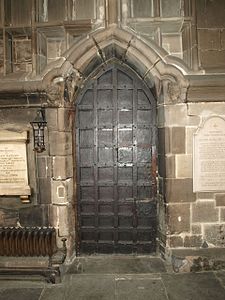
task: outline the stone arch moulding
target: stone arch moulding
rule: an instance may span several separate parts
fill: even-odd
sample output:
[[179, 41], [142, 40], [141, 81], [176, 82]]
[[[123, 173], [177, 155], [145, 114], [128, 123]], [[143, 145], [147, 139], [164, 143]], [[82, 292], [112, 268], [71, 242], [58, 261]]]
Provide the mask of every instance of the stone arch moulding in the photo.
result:
[[[188, 85], [188, 81], [184, 76], [189, 73], [188, 67], [180, 60], [171, 56], [164, 50], [158, 46], [152, 41], [145, 42], [134, 34], [121, 29], [114, 25], [106, 29], [97, 31], [81, 39], [76, 43], [57, 61], [48, 65], [41, 75], [43, 79], [42, 84], [42, 89], [53, 94], [53, 100], [58, 93], [60, 98], [60, 94], [65, 96], [65, 89], [67, 96], [67, 100], [72, 101], [75, 93], [78, 88], [83, 86], [85, 80], [93, 71], [106, 64], [113, 59], [118, 61], [123, 64], [127, 65], [132, 69], [147, 83], [150, 88], [155, 86], [156, 96], [160, 95], [162, 85], [162, 81], [166, 87], [166, 91], [172, 102], [185, 102]], [[65, 82], [64, 91], [59, 87], [63, 81]]]

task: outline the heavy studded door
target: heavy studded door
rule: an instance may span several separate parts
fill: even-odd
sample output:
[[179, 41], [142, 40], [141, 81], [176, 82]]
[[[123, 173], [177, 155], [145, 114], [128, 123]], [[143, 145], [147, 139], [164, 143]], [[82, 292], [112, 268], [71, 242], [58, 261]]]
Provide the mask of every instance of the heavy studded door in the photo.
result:
[[151, 253], [155, 251], [156, 221], [155, 150], [156, 131], [155, 126], [155, 100], [150, 91], [134, 73], [129, 70], [116, 66], [112, 66], [94, 78], [86, 87], [77, 102], [76, 130], [77, 193], [79, 238], [77, 245], [81, 253]]

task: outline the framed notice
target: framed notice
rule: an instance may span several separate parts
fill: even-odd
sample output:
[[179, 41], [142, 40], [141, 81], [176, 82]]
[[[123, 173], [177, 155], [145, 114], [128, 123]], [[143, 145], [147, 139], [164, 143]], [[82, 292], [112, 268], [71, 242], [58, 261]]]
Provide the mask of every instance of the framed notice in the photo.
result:
[[193, 139], [193, 188], [194, 192], [216, 192], [225, 191], [225, 118], [218, 116], [211, 116], [206, 119], [198, 129], [194, 135]]
[[7, 195], [29, 196], [31, 192], [28, 183], [27, 160], [26, 144], [27, 138], [27, 132], [18, 133], [11, 131], [1, 130], [0, 133], [0, 196]]

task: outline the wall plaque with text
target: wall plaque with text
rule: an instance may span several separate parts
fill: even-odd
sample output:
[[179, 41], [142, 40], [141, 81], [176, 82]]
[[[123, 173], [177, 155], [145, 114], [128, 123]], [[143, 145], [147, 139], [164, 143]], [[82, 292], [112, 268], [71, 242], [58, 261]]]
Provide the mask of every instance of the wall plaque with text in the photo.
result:
[[219, 116], [211, 116], [204, 122], [202, 126], [198, 128], [197, 132], [194, 134], [193, 153], [193, 188], [194, 192], [204, 192], [225, 191], [225, 119]]
[[11, 131], [1, 130], [0, 133], [0, 195], [16, 195], [23, 196], [30, 195], [30, 188], [28, 184], [27, 163], [26, 143], [27, 139], [27, 132], [18, 133]]

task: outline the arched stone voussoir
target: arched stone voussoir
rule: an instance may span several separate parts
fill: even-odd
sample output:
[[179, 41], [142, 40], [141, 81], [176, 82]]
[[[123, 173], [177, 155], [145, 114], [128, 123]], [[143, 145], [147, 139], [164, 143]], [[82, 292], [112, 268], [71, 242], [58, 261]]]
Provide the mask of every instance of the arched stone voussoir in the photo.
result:
[[76, 43], [64, 54], [61, 66], [59, 66], [59, 62], [56, 63], [56, 67], [53, 66], [49, 72], [44, 71], [43, 84], [47, 87], [57, 77], [67, 78], [72, 73], [80, 74], [77, 78], [80, 83], [100, 66], [105, 64], [113, 59], [116, 59], [127, 65], [135, 71], [142, 78], [148, 77], [148, 74], [152, 74], [152, 78], [157, 78], [162, 81], [166, 80], [178, 86], [183, 96], [178, 95], [179, 101], [185, 101], [185, 92], [188, 86], [188, 80], [184, 77], [189, 71], [186, 65], [182, 61], [172, 57], [165, 50], [161, 48], [152, 41], [147, 42], [133, 33], [129, 32], [117, 27], [115, 24], [105, 29], [96, 31], [81, 39]]

